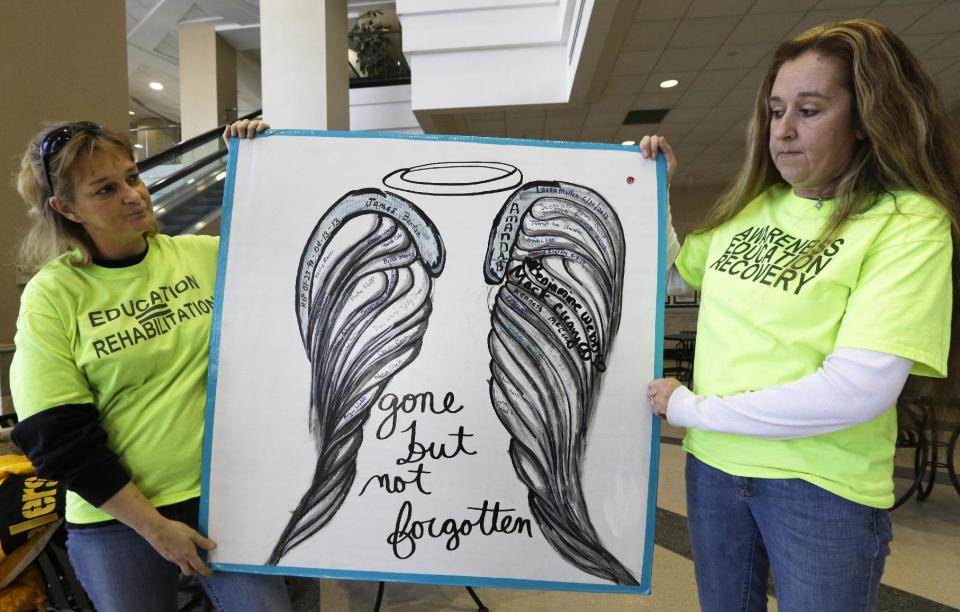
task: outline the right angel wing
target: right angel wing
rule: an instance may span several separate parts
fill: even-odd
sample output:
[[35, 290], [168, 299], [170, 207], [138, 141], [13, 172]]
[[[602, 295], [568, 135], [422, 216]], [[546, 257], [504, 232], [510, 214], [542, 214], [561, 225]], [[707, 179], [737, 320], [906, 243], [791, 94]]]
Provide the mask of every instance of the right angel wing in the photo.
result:
[[511, 437], [509, 452], [517, 475], [528, 488], [530, 509], [547, 540], [566, 560], [583, 571], [620, 584], [638, 584], [627, 568], [605, 549], [590, 520], [584, 496], [581, 475], [588, 430], [620, 318], [625, 246], [621, 224], [615, 211], [595, 190], [563, 182], [532, 182], [515, 191], [502, 208], [491, 230], [484, 270], [487, 283], [500, 286], [491, 311], [492, 328], [488, 338], [491, 361], [490, 395], [495, 411]]

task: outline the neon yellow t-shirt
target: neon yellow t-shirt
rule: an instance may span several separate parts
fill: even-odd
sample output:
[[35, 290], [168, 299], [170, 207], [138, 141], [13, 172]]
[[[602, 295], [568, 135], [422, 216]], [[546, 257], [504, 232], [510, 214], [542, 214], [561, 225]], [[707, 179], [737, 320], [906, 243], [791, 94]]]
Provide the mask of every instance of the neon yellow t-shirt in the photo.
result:
[[[156, 507], [199, 497], [201, 453], [209, 339], [217, 261], [218, 239], [207, 236], [156, 236], [149, 239], [146, 257], [133, 266], [112, 269], [93, 264], [79, 268], [70, 266], [66, 254], [46, 265], [26, 286], [21, 302], [14, 358], [10, 375], [15, 406], [20, 419], [60, 405], [92, 403], [99, 411], [101, 425], [108, 433], [108, 443], [143, 494]], [[66, 518], [71, 523], [94, 523], [112, 518], [68, 490]]]
[[[701, 290], [693, 392], [698, 394], [723, 396], [784, 384], [815, 372], [835, 347], [860, 348], [897, 355], [914, 361], [912, 374], [945, 377], [950, 335], [952, 246], [949, 220], [943, 208], [928, 198], [909, 192], [895, 192], [850, 222], [819, 255], [813, 253], [814, 242], [833, 208], [828, 200], [819, 211], [811, 200], [795, 196], [788, 186], [774, 186], [749, 204], [735, 219], [707, 233], [688, 236], [675, 265], [686, 283]], [[872, 421], [829, 434], [790, 440], [770, 440], [689, 429], [683, 447], [707, 464], [739, 477], [801, 478], [845, 498], [871, 507], [886, 508], [894, 502], [892, 474], [897, 426], [894, 406]], [[784, 268], [799, 253], [800, 258]]]

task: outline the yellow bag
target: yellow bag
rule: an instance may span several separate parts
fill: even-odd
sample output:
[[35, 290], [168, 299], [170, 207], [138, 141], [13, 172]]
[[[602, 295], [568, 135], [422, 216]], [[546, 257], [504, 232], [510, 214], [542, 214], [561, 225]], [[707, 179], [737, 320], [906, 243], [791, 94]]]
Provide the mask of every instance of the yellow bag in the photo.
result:
[[44, 610], [46, 602], [44, 577], [35, 564], [25, 570], [5, 588], [0, 589], [0, 610], [7, 612], [12, 612]]
[[35, 468], [24, 455], [0, 455], [0, 590], [10, 584], [41, 551], [62, 522], [64, 503], [64, 493], [57, 482], [35, 477]]

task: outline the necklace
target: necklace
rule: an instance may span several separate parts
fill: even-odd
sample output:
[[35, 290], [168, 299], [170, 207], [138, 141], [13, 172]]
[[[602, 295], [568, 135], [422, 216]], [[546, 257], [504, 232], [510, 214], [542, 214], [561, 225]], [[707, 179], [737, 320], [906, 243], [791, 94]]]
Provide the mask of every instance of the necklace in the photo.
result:
[[800, 196], [806, 199], [814, 201], [814, 206], [818, 211], [822, 208], [824, 200], [830, 200], [835, 196], [832, 195], [828, 196], [824, 196], [810, 197]]

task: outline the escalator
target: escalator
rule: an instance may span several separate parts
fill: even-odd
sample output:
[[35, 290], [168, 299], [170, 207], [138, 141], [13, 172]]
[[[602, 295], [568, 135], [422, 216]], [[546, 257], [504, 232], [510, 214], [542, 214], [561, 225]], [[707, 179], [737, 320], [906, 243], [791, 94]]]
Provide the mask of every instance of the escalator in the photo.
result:
[[[227, 162], [227, 148], [221, 137], [223, 128], [219, 127], [181, 143], [163, 152], [138, 162], [141, 177], [148, 186], [156, 217], [162, 228], [162, 232], [170, 235], [199, 233], [204, 230], [217, 229], [221, 213]], [[259, 110], [240, 118], [252, 119], [261, 115]]]

